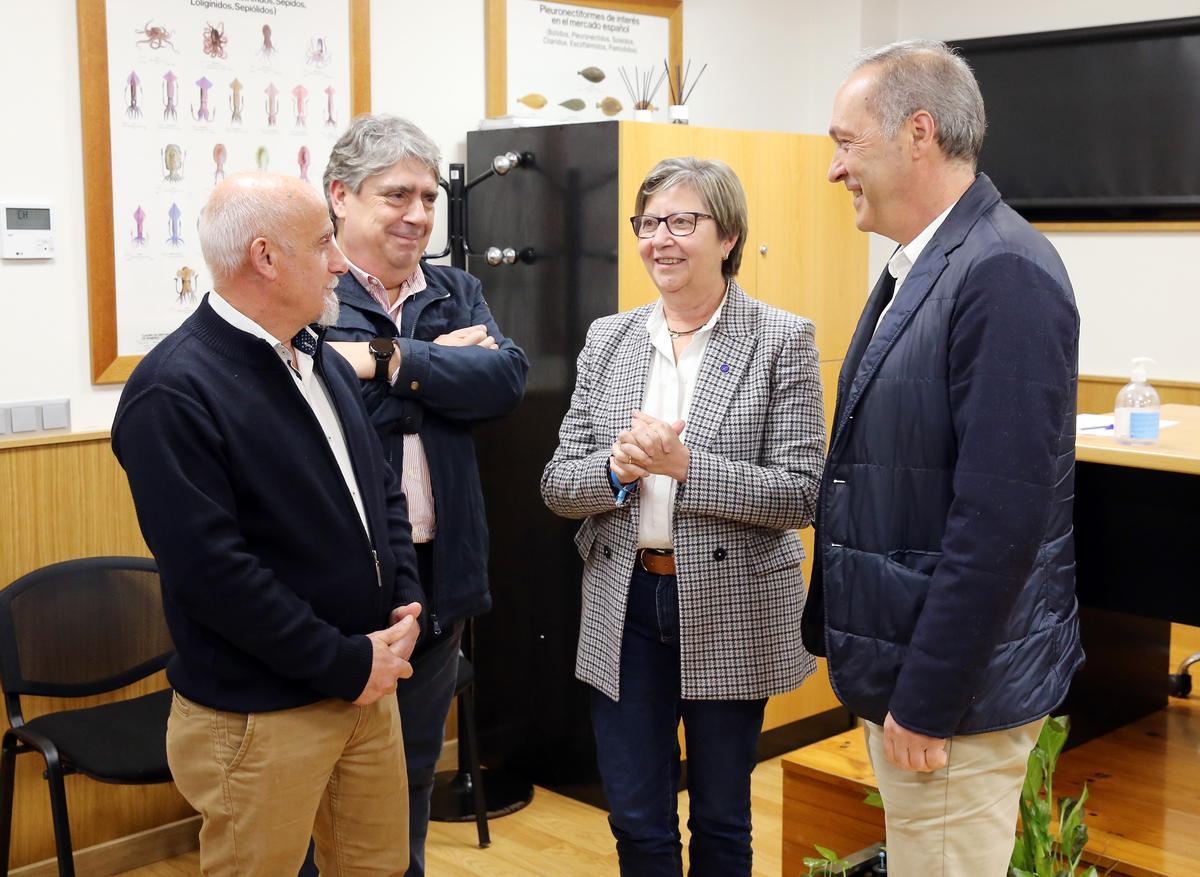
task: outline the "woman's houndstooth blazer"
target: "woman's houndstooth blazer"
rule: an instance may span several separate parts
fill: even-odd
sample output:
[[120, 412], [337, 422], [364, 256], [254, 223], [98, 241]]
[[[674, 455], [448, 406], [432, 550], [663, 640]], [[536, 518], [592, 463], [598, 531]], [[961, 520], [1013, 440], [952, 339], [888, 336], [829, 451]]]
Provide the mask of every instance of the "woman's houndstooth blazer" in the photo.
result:
[[[811, 524], [824, 458], [824, 418], [813, 323], [757, 301], [730, 280], [725, 306], [705, 349], [683, 438], [691, 453], [688, 479], [677, 489], [672, 532], [678, 580], [682, 696], [687, 699], [757, 699], [796, 688], [815, 668], [815, 661], [801, 646], [800, 623], [805, 593], [801, 565], [804, 554], [796, 529]], [[576, 386], [559, 434], [559, 445], [542, 476], [541, 491], [547, 506], [561, 516], [585, 519], [575, 539], [584, 562], [581, 628], [575, 675], [615, 700], [619, 698], [620, 653], [628, 589], [635, 562], [639, 509], [637, 494], [616, 508], [606, 469], [612, 441], [630, 425], [632, 411], [641, 407], [653, 348], [645, 325], [653, 305], [599, 319], [591, 326], [578, 360]]]

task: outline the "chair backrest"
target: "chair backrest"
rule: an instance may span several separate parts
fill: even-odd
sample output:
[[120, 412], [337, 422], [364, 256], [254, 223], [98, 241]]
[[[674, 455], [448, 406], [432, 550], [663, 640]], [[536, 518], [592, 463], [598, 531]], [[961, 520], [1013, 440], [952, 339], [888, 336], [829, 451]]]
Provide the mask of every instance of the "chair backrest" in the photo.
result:
[[158, 572], [154, 560], [135, 557], [95, 557], [52, 564], [29, 573], [0, 591], [0, 680], [6, 695], [32, 695], [62, 697], [82, 697], [118, 689], [164, 668], [175, 650], [164, 619]]

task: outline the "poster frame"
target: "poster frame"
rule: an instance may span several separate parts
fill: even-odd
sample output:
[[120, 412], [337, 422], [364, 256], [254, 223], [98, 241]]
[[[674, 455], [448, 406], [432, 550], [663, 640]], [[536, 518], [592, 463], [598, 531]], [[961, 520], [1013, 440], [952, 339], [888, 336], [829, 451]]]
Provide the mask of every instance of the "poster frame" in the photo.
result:
[[[88, 289], [91, 378], [93, 384], [117, 384], [125, 382], [141, 359], [141, 355], [119, 355], [116, 290], [116, 258], [113, 219], [112, 121], [110, 111], [107, 19], [105, 0], [77, 0], [82, 138], [87, 285]], [[338, 0], [349, 5], [351, 107], [353, 115], [370, 111], [370, 47], [369, 0]]]
[[[509, 0], [485, 0], [486, 84], [486, 114], [490, 119], [506, 115], [508, 93], [507, 72], [507, 8]], [[621, 13], [662, 17], [668, 19], [669, 41], [669, 62], [672, 70], [683, 64], [683, 0], [554, 0], [565, 5], [580, 6]]]

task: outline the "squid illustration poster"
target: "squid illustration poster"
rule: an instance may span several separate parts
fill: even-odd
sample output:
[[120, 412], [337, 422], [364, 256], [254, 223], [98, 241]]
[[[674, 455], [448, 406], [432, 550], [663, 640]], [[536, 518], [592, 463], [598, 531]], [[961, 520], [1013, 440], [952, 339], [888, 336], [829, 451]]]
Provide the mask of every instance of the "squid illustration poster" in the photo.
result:
[[[664, 63], [670, 56], [670, 18], [627, 10], [620, 4], [576, 5], [528, 0], [508, 0], [506, 7], [506, 115], [558, 121], [595, 121], [614, 118], [633, 119], [634, 95], [642, 96], [665, 75]], [[650, 104], [655, 118], [666, 119], [669, 96], [664, 82]]]
[[119, 358], [143, 355], [190, 314], [213, 284], [201, 255], [197, 231], [198, 213], [216, 183], [235, 172], [259, 169], [301, 177], [319, 191], [330, 148], [351, 117], [351, 26], [348, 0], [110, 0], [105, 4], [107, 47], [107, 109], [110, 138], [116, 353]]

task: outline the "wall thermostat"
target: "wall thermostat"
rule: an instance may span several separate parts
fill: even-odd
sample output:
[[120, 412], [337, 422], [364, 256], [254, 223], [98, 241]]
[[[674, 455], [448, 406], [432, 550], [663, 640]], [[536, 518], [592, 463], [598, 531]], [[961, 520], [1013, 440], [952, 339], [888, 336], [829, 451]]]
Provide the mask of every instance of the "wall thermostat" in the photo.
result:
[[52, 210], [49, 206], [4, 204], [0, 206], [0, 255], [5, 259], [50, 259], [55, 257], [54, 235]]

